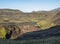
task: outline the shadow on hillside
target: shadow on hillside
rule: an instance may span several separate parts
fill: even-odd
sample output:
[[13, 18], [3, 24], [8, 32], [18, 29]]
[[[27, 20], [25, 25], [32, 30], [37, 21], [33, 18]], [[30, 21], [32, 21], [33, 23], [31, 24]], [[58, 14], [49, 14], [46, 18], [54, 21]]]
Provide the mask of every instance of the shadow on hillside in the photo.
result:
[[56, 26], [55, 26], [51, 28], [44, 30], [37, 31], [26, 33], [15, 39], [16, 40], [26, 40], [37, 39], [41, 39], [50, 37], [55, 36], [60, 36], [60, 25]]

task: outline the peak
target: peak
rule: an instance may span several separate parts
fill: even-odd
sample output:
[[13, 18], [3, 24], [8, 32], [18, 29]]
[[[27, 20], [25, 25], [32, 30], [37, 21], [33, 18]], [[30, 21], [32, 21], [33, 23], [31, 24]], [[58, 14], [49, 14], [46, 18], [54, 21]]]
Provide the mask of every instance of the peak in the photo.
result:
[[59, 7], [55, 9], [52, 10], [59, 11], [60, 11], [60, 7]]

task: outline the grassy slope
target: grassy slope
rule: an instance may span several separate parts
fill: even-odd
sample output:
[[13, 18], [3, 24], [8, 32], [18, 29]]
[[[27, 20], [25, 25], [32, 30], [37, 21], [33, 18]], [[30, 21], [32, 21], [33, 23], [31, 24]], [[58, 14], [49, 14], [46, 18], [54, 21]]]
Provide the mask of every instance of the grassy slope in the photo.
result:
[[[40, 35], [42, 32], [42, 36], [43, 34], [47, 34], [46, 32], [50, 33], [49, 34], [53, 34], [49, 37], [40, 39], [38, 38], [39, 39], [35, 39], [23, 40], [6, 40], [0, 39], [0, 44], [60, 44], [60, 36], [55, 36], [51, 36], [54, 35], [55, 32], [55, 35], [57, 34], [58, 35], [60, 34], [60, 26], [55, 26], [57, 27], [53, 27], [45, 31], [40, 31], [41, 32]], [[31, 32], [36, 35], [36, 34], [40, 32], [38, 31], [39, 32], [33, 32], [35, 33]], [[29, 34], [31, 34], [30, 32]]]
[[[34, 35], [34, 34], [37, 35], [36, 37], [37, 39], [33, 39], [34, 38], [28, 39], [27, 40], [23, 38], [24, 40], [3, 40], [3, 39], [0, 39], [0, 44], [60, 44], [60, 26], [56, 26], [49, 29], [49, 30], [47, 30], [46, 31], [44, 30], [44, 31], [32, 32], [32, 33], [29, 33], [23, 37], [28, 38], [26, 37], [27, 35]], [[41, 38], [37, 38], [38, 35], [39, 37], [43, 37], [44, 33], [46, 37], [41, 39]], [[39, 36], [40, 34], [41, 36]], [[29, 36], [29, 38], [31, 37]], [[34, 37], [34, 36], [31, 36]], [[48, 36], [48, 35], [50, 35]], [[49, 37], [50, 36], [50, 37]]]

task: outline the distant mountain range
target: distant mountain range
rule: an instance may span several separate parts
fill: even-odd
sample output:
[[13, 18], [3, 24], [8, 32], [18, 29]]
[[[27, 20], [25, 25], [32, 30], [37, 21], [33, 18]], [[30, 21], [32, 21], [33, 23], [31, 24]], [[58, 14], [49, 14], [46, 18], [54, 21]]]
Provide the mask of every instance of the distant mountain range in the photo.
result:
[[60, 7], [55, 9], [54, 10], [60, 11]]

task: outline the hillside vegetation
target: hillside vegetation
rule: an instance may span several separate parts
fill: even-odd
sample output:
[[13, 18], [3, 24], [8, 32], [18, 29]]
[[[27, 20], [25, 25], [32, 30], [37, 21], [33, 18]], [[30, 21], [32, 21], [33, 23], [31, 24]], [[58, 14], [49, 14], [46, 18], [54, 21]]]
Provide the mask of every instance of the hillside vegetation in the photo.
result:
[[5, 38], [6, 32], [5, 28], [3, 27], [1, 27], [0, 30], [0, 38], [3, 38], [1, 39]]
[[[28, 32], [39, 31], [39, 30], [44, 30], [47, 29], [57, 25], [60, 25], [60, 12], [58, 8], [57, 9], [54, 9], [50, 11], [34, 11], [29, 13], [26, 13], [19, 10], [13, 10], [13, 9], [0, 9], [0, 26], [1, 28], [0, 29], [1, 31], [0, 32], [2, 32], [0, 33], [0, 38], [5, 38], [6, 39], [7, 38], [7, 39], [15, 39], [23, 34]], [[9, 35], [9, 36], [8, 35]], [[8, 36], [8, 37], [7, 37]]]

